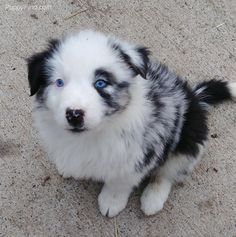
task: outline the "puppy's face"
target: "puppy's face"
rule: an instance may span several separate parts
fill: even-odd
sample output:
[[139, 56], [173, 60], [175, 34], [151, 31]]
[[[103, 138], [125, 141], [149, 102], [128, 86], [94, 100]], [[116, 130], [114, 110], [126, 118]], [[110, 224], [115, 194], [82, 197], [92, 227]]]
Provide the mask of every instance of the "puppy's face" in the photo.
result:
[[131, 99], [131, 90], [138, 74], [145, 78], [148, 61], [148, 51], [144, 48], [131, 45], [113, 38], [107, 37], [101, 33], [89, 31], [84, 31], [78, 34], [70, 36], [60, 41], [56, 40], [50, 42], [48, 49], [40, 53], [33, 55], [28, 61], [28, 78], [32, 95], [36, 95], [36, 100], [40, 108], [49, 110], [57, 124], [63, 128], [76, 132], [93, 129], [97, 127], [108, 118], [112, 116], [117, 116], [125, 110]]

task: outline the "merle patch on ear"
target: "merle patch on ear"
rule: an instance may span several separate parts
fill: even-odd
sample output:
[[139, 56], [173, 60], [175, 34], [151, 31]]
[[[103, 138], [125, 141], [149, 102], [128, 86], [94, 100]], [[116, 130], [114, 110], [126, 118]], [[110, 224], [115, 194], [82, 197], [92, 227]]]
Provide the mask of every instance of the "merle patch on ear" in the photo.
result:
[[122, 45], [122, 43], [113, 42], [111, 45], [114, 50], [119, 52], [119, 55], [124, 62], [131, 68], [134, 73], [134, 75], [140, 75], [144, 78], [146, 79], [146, 76], [148, 68], [149, 59], [150, 51], [145, 47], [134, 47], [130, 45], [124, 44], [126, 45]]
[[57, 49], [59, 44], [59, 40], [51, 40], [48, 45], [48, 48], [44, 51], [33, 55], [29, 58], [27, 59], [28, 69], [28, 80], [30, 88], [30, 96], [32, 96], [36, 94], [37, 93], [42, 94], [43, 92], [43, 88], [44, 88], [48, 85], [47, 76], [48, 76], [45, 69], [45, 64], [47, 59], [51, 57], [52, 53]]

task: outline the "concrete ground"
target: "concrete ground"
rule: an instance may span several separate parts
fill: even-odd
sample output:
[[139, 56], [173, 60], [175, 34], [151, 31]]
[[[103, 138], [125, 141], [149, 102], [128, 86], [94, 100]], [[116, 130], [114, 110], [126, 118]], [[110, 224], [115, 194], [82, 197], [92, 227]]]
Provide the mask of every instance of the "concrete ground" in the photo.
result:
[[131, 197], [127, 208], [119, 215], [112, 219], [103, 218], [98, 210], [97, 197], [102, 185], [87, 181], [63, 180], [52, 165], [48, 162], [39, 142], [37, 133], [32, 127], [32, 100], [29, 96], [25, 58], [44, 48], [46, 40], [52, 37], [59, 37], [68, 32], [76, 31], [86, 28], [92, 28], [117, 35], [124, 38], [150, 47], [154, 56], [166, 63], [174, 70], [192, 83], [216, 77], [231, 81], [236, 81], [236, 0], [148, 0], [144, 1], [106, 0], [99, 1], [91, 0], [80, 1], [76, 0], [41, 1], [31, 0], [1, 0], [0, 7], [0, 171], [0, 236], [33, 236], [37, 237], [66, 236], [109, 236], [188, 237], [203, 236], [210, 237], [223, 236], [232, 237], [236, 235], [236, 105], [230, 102], [212, 109], [209, 121], [211, 135], [207, 152], [203, 160], [184, 184], [175, 186], [165, 207], [157, 216], [145, 217], [140, 210], [140, 190], [136, 190]]

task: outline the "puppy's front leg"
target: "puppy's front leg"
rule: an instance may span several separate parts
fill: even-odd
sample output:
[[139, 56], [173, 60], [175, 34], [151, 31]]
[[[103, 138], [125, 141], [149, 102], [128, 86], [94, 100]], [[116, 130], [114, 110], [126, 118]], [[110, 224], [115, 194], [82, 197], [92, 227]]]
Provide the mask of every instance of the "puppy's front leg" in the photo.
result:
[[113, 217], [115, 216], [126, 207], [130, 193], [131, 193], [134, 186], [127, 182], [125, 183], [124, 181], [120, 180], [113, 180], [115, 181], [107, 182], [105, 183], [100, 194], [99, 193], [98, 201], [99, 207], [102, 214], [103, 215], [109, 217]]

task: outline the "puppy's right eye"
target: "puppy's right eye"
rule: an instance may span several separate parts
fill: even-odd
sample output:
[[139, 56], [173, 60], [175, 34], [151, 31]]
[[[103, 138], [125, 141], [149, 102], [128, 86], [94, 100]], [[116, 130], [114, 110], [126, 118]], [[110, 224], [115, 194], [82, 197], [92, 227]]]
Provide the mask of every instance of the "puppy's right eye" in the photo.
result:
[[61, 79], [57, 79], [56, 82], [56, 86], [59, 87], [63, 87], [64, 85], [64, 81]]

